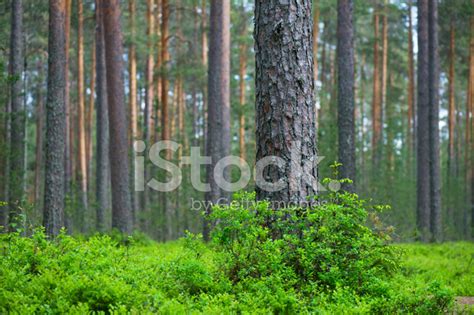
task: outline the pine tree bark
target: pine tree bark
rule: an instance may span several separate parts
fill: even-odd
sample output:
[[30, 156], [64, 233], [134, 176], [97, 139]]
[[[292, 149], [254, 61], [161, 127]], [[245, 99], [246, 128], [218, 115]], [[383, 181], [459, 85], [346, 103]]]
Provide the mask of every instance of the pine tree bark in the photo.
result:
[[95, 31], [96, 57], [97, 93], [96, 126], [96, 144], [97, 148], [96, 161], [96, 199], [97, 203], [96, 214], [96, 229], [100, 232], [105, 232], [106, 224], [106, 211], [110, 208], [109, 201], [110, 180], [109, 175], [110, 171], [109, 154], [109, 125], [107, 95], [106, 67], [105, 52], [103, 15], [101, 2], [105, 0], [96, 0], [96, 27]]
[[123, 54], [122, 43], [122, 34], [120, 24], [120, 0], [111, 0], [102, 2], [105, 40], [106, 62], [107, 94], [109, 121], [109, 126], [110, 144], [109, 149], [111, 169], [112, 197], [112, 227], [117, 229], [126, 235], [132, 233], [132, 217], [129, 178], [128, 151], [126, 126], [127, 124], [125, 102], [122, 67], [122, 58]]
[[25, 122], [26, 116], [22, 93], [23, 79], [23, 9], [22, 0], [13, 0], [11, 10], [10, 57], [9, 75], [14, 78], [10, 88], [11, 106], [11, 125], [10, 148], [9, 199], [9, 227], [11, 231], [20, 228], [21, 220], [19, 216], [21, 213], [21, 205], [25, 196], [24, 190], [25, 178]]
[[256, 138], [257, 144], [256, 161], [272, 156], [280, 157], [284, 162], [280, 167], [273, 165], [257, 171], [261, 173], [264, 180], [270, 183], [282, 183], [282, 189], [278, 191], [268, 191], [268, 186], [260, 184], [256, 189], [258, 200], [271, 200], [275, 207], [284, 205], [280, 202], [301, 204], [307, 202], [307, 197], [314, 195], [317, 189], [316, 153], [314, 114], [314, 85], [312, 39], [312, 26], [311, 1], [287, 2], [281, 1], [278, 5], [277, 2], [258, 0], [255, 7], [255, 23], [256, 79]]
[[388, 7], [387, 9], [388, 4], [388, 0], [385, 0], [384, 6], [384, 10], [382, 20], [382, 58], [381, 81], [381, 108], [382, 112], [386, 109], [387, 105], [386, 101], [387, 89], [388, 67]]
[[62, 0], [49, 0], [49, 28], [48, 51], [48, 85], [46, 115], [46, 148], [45, 159], [47, 162], [45, 168], [45, 190], [43, 214], [43, 223], [48, 235], [57, 235], [63, 226], [64, 206], [64, 166], [66, 131], [65, 102], [66, 82], [64, 79], [66, 74], [65, 31], [66, 7], [66, 2]]
[[431, 212], [430, 209], [430, 146], [430, 125], [429, 121], [430, 109], [429, 78], [430, 78], [429, 63], [429, 53], [428, 18], [429, 14], [428, 5], [428, 0], [418, 0], [418, 82], [417, 87], [418, 91], [417, 104], [417, 225], [420, 235], [420, 239], [427, 243], [430, 239]]
[[92, 172], [93, 146], [92, 136], [93, 132], [93, 117], [94, 113], [95, 101], [95, 93], [94, 95], [96, 80], [96, 47], [95, 38], [94, 38], [92, 50], [92, 54], [91, 59], [92, 59], [90, 73], [90, 89], [91, 93], [89, 96], [89, 100], [87, 109], [86, 122], [86, 146], [87, 172], [88, 184], [87, 191], [90, 191], [92, 182], [90, 179], [92, 178], [91, 172]]
[[[338, 93], [338, 127], [339, 145], [338, 149], [339, 161], [342, 165], [340, 171], [341, 178], [348, 178], [355, 181], [355, 143], [354, 102], [354, 45], [353, 14], [353, 0], [338, 0], [337, 37]], [[355, 192], [355, 184], [344, 183], [342, 187], [345, 191]]]

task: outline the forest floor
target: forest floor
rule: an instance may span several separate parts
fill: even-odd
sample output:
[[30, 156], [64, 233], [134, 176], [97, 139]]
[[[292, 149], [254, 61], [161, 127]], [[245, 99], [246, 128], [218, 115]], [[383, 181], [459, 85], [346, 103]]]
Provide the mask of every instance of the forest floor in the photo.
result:
[[[291, 307], [286, 313], [307, 313], [308, 300], [299, 300], [299, 295], [293, 291], [282, 290], [274, 279], [244, 284], [234, 284], [220, 272], [224, 257], [200, 241], [188, 239], [162, 244], [146, 240], [136, 239], [124, 246], [109, 237], [94, 237], [87, 240], [65, 236], [55, 242], [49, 242], [42, 235], [31, 238], [7, 237], [0, 240], [0, 313], [63, 313], [82, 314], [91, 312], [122, 314], [152, 314], [158, 312], [164, 314], [274, 313]], [[451, 312], [474, 314], [474, 306], [470, 305], [474, 296], [474, 243], [462, 242], [439, 244], [396, 244], [402, 254], [400, 269], [387, 284], [396, 294], [397, 305], [411, 305], [415, 308], [407, 313], [432, 313], [419, 305], [422, 296], [447, 295], [458, 297], [456, 305], [451, 305]], [[314, 293], [310, 300], [320, 314], [349, 313], [372, 313], [374, 305], [384, 301], [379, 299], [354, 298], [342, 288], [329, 296], [324, 293]]]

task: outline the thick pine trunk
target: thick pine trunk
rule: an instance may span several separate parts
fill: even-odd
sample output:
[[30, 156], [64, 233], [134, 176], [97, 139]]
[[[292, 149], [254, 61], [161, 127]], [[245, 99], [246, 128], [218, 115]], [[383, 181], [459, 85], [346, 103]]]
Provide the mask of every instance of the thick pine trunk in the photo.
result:
[[429, 72], [428, 18], [429, 14], [428, 5], [428, 0], [418, 0], [418, 74], [417, 121], [417, 216], [417, 225], [420, 235], [420, 239], [425, 242], [430, 241], [430, 226], [431, 224], [430, 207], [430, 127], [429, 121], [430, 107], [429, 80], [430, 77]]
[[[65, 170], [65, 190], [67, 195], [71, 192], [72, 176], [72, 165], [74, 157], [72, 137], [71, 130], [72, 110], [71, 112], [70, 93], [69, 68], [69, 58], [70, 36], [71, 15], [72, 7], [72, 0], [66, 0], [65, 34], [65, 81], [65, 103], [66, 125], [65, 154], [65, 160], [64, 164]], [[71, 222], [66, 214], [65, 221], [66, 227], [69, 227]]]
[[65, 24], [66, 10], [65, 1], [59, 0], [49, 0], [49, 23], [48, 58], [48, 85], [46, 115], [46, 147], [45, 160], [47, 161], [45, 169], [45, 189], [43, 217], [43, 222], [47, 235], [57, 235], [63, 226], [64, 204], [64, 164], [66, 132], [65, 101], [65, 97], [66, 83], [64, 79], [66, 74], [65, 33]]
[[[338, 0], [337, 46], [338, 86], [338, 129], [339, 145], [338, 149], [339, 161], [342, 165], [340, 171], [341, 177], [355, 180], [355, 161], [354, 106], [354, 54], [353, 7], [353, 0]], [[354, 184], [345, 183], [342, 188], [349, 191], [354, 191]]]
[[146, 87], [145, 116], [145, 138], [149, 146], [153, 138], [154, 122], [154, 115], [153, 110], [154, 104], [154, 45], [153, 41], [155, 36], [154, 35], [154, 29], [155, 31], [154, 22], [154, 0], [147, 0], [147, 49], [146, 72]]
[[111, 171], [112, 193], [112, 227], [117, 229], [123, 233], [128, 234], [132, 233], [132, 220], [131, 201], [129, 181], [128, 149], [126, 128], [127, 124], [122, 68], [123, 64], [122, 58], [123, 54], [122, 43], [122, 35], [120, 23], [120, 11], [119, 0], [111, 0], [102, 2], [104, 27], [106, 60], [107, 96], [108, 105], [110, 144], [109, 148]]
[[88, 191], [92, 191], [91, 190], [92, 181], [90, 180], [92, 177], [92, 169], [93, 147], [92, 135], [93, 133], [93, 121], [95, 102], [95, 94], [94, 94], [96, 82], [96, 44], [94, 39], [92, 50], [92, 54], [91, 59], [92, 59], [90, 73], [90, 89], [91, 93], [89, 96], [89, 100], [87, 109], [86, 122], [86, 147], [87, 169], [88, 187]]
[[96, 227], [99, 232], [105, 232], [106, 222], [106, 212], [109, 207], [110, 172], [109, 153], [109, 120], [108, 115], [107, 92], [106, 67], [104, 37], [103, 16], [100, 2], [105, 0], [96, 0], [96, 29], [95, 33], [96, 53], [97, 95], [96, 124], [96, 144], [97, 148], [96, 157], [96, 200], [97, 204], [96, 213]]
[[314, 195], [317, 190], [316, 151], [314, 113], [314, 92], [311, 1], [287, 2], [282, 1], [278, 3], [271, 1], [257, 0], [255, 8], [256, 91], [256, 134], [257, 150], [256, 157], [257, 163], [264, 158], [274, 156], [280, 159], [282, 166], [273, 165], [260, 170], [257, 164], [257, 171], [267, 183], [281, 183], [279, 191], [270, 191], [269, 187], [257, 178], [257, 200], [272, 200], [274, 207], [279, 207], [290, 202], [298, 204], [307, 202], [307, 197]]
[[373, 84], [372, 117], [372, 133], [373, 131], [372, 140], [372, 145], [373, 161], [375, 166], [378, 166], [380, 161], [380, 145], [382, 134], [382, 115], [381, 104], [380, 95], [381, 97], [380, 88], [379, 44], [379, 15], [375, 10], [374, 13], [373, 19], [374, 27], [374, 42], [373, 53], [374, 57], [373, 70]]
[[[245, 116], [246, 94], [246, 82], [245, 82], [247, 63], [247, 45], [243, 42], [239, 44], [239, 106], [240, 104], [239, 113], [239, 150], [240, 158], [246, 160], [245, 130]], [[240, 32], [242, 39], [246, 37], [247, 26], [245, 16], [245, 8], [241, 7], [243, 19]]]
[[24, 189], [25, 179], [25, 125], [26, 121], [25, 108], [22, 95], [23, 77], [23, 9], [22, 0], [13, 0], [11, 10], [10, 58], [9, 75], [15, 79], [10, 86], [11, 110], [10, 162], [9, 183], [9, 224], [10, 230], [15, 230], [20, 227], [21, 219], [19, 216], [21, 213], [21, 205], [25, 195]]

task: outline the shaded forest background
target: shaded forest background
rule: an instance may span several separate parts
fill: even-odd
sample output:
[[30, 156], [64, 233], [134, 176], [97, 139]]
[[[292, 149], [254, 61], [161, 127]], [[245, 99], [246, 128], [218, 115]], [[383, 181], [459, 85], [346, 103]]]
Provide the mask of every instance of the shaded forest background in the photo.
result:
[[[395, 226], [398, 240], [409, 241], [417, 238], [416, 219], [416, 95], [417, 13], [416, 4], [409, 1], [377, 1], [355, 0], [354, 4], [355, 52], [356, 191], [363, 197], [371, 197], [376, 202], [391, 204], [392, 208], [382, 215], [385, 222]], [[207, 103], [209, 22], [209, 3], [205, 0], [130, 0], [121, 2], [124, 39], [125, 91], [127, 110], [127, 126], [130, 149], [130, 167], [133, 171], [132, 139], [144, 139], [149, 143], [161, 139], [163, 134], [184, 145], [172, 158], [177, 163], [188, 153], [191, 145], [206, 147]], [[473, 224], [474, 184], [474, 131], [472, 118], [474, 82], [474, 5], [468, 0], [441, 0], [439, 4], [440, 111], [440, 130], [443, 239], [455, 240], [471, 238]], [[66, 182], [66, 225], [70, 232], [90, 234], [97, 230], [110, 228], [110, 187], [107, 180], [99, 187], [95, 178], [103, 168], [97, 166], [98, 145], [96, 139], [100, 124], [97, 119], [95, 30], [96, 25], [94, 0], [68, 0], [68, 13], [70, 24], [67, 55], [68, 89], [67, 105], [69, 116]], [[23, 1], [23, 44], [22, 101], [25, 112], [25, 156], [23, 170], [16, 182], [9, 182], [11, 122], [9, 93], [0, 93], [0, 165], [0, 200], [8, 200], [15, 186], [22, 199], [21, 207], [27, 229], [42, 224], [45, 156], [44, 150], [48, 33], [48, 1]], [[247, 160], [250, 165], [255, 164], [255, 99], [253, 33], [253, 1], [231, 1], [231, 118], [230, 123], [231, 153]], [[315, 68], [317, 119], [317, 144], [319, 154], [325, 157], [319, 165], [320, 177], [331, 176], [330, 164], [337, 160], [337, 131], [336, 0], [313, 0]], [[163, 194], [150, 190], [132, 194], [133, 221], [135, 227], [160, 240], [173, 239], [183, 235], [185, 230], [200, 232], [202, 227], [201, 213], [192, 210], [192, 200], [203, 200], [205, 196], [192, 188], [189, 177], [190, 170], [183, 167], [183, 184], [175, 192]], [[8, 75], [11, 9], [9, 1], [3, 1], [0, 6], [0, 91], [6, 91], [19, 79]], [[98, 188], [104, 189], [107, 204], [104, 227], [97, 226]], [[164, 177], [151, 164], [146, 169], [147, 176]], [[3, 205], [2, 220], [6, 220], [7, 206]]]

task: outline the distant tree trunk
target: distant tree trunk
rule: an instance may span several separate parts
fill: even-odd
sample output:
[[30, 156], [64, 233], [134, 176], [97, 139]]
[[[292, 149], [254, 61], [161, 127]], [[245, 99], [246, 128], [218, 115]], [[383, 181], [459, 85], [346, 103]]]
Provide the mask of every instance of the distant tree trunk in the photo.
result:
[[372, 113], [372, 127], [373, 131], [372, 140], [372, 145], [373, 161], [376, 166], [379, 165], [380, 155], [380, 145], [382, 134], [382, 114], [380, 96], [380, 81], [379, 58], [379, 15], [375, 9], [373, 18], [374, 28], [374, 44], [373, 53], [374, 57], [373, 72], [373, 90]]
[[150, 146], [150, 141], [152, 141], [154, 126], [153, 116], [154, 89], [154, 45], [153, 41], [155, 36], [154, 35], [154, 29], [155, 31], [154, 22], [154, 0], [147, 0], [147, 49], [146, 72], [146, 86], [145, 119], [145, 139]]
[[412, 153], [414, 150], [414, 143], [415, 143], [413, 135], [414, 127], [414, 119], [415, 89], [414, 66], [413, 41], [413, 34], [412, 30], [413, 28], [412, 21], [411, 4], [411, 0], [409, 0], [408, 5], [409, 5], [408, 10], [408, 91], [407, 95], [408, 99], [408, 121], [407, 138], [409, 157], [409, 164], [412, 160]]
[[[294, 203], [298, 204], [306, 202], [307, 198], [315, 194], [317, 189], [316, 150], [314, 115], [314, 79], [313, 68], [311, 0], [282, 4], [259, 0], [255, 7], [256, 97], [256, 139], [257, 145], [256, 160], [259, 161], [264, 158], [274, 156], [282, 159], [283, 165], [257, 169], [267, 183], [282, 183], [282, 189], [278, 191], [269, 191], [261, 181], [256, 190], [258, 200], [269, 200], [275, 202]], [[293, 38], [300, 38], [296, 43]]]
[[[94, 103], [95, 95], [94, 95], [96, 80], [96, 49], [95, 38], [94, 40], [92, 49], [92, 53], [91, 60], [92, 58], [91, 66], [90, 89], [91, 93], [89, 99], [87, 110], [86, 121], [86, 146], [87, 170], [87, 178], [91, 179], [93, 151], [93, 143], [92, 139], [93, 129], [93, 123]], [[92, 182], [90, 179], [88, 182], [88, 191], [90, 191]]]
[[10, 59], [9, 74], [15, 79], [11, 84], [10, 94], [11, 100], [11, 126], [10, 149], [9, 205], [9, 226], [10, 230], [15, 230], [20, 227], [21, 219], [19, 216], [21, 213], [21, 205], [25, 194], [24, 190], [25, 178], [25, 108], [22, 93], [23, 61], [23, 9], [22, 0], [12, 0], [11, 15]]
[[[215, 166], [218, 161], [230, 153], [230, 46], [230, 0], [211, 0], [209, 58], [208, 83], [209, 102], [208, 104], [207, 149], [207, 155], [211, 157], [212, 161], [208, 166], [207, 171], [207, 182], [210, 183], [210, 191], [206, 193], [206, 201], [213, 203], [217, 202], [219, 198], [225, 197], [226, 193], [218, 186], [213, 171]], [[209, 226], [205, 222], [203, 233], [205, 239], [209, 239]], [[227, 173], [223, 176], [227, 179]]]
[[39, 209], [39, 205], [41, 204], [42, 191], [43, 171], [44, 141], [44, 104], [42, 86], [43, 88], [43, 69], [42, 62], [38, 62], [38, 69], [39, 81], [37, 89], [36, 100], [36, 137], [35, 160], [35, 168], [34, 191], [34, 202], [37, 209]]
[[388, 0], [385, 0], [384, 6], [384, 10], [382, 20], [382, 58], [381, 81], [381, 108], [382, 112], [387, 108], [386, 100], [387, 91], [388, 63], [388, 10], [387, 6]]
[[46, 115], [46, 150], [45, 159], [47, 162], [45, 168], [45, 195], [43, 215], [43, 222], [47, 235], [57, 235], [63, 226], [64, 204], [64, 166], [65, 146], [66, 128], [65, 105], [65, 97], [66, 83], [64, 79], [66, 74], [65, 32], [66, 2], [61, 0], [49, 0], [49, 29], [48, 52], [48, 85]]
[[421, 240], [425, 242], [430, 241], [430, 227], [431, 223], [430, 210], [430, 133], [429, 123], [430, 105], [429, 82], [429, 55], [428, 18], [429, 14], [428, 5], [428, 0], [418, 0], [418, 73], [417, 124], [417, 226], [419, 230]]
[[[355, 180], [355, 165], [354, 102], [354, 49], [353, 12], [353, 0], [338, 0], [337, 35], [338, 93], [338, 124], [339, 148], [338, 152], [339, 156], [339, 160], [342, 164], [340, 171], [341, 177]], [[354, 184], [343, 183], [343, 190], [354, 192]]]
[[[471, 191], [470, 209], [471, 211], [471, 235], [469, 235], [468, 216], [468, 210], [464, 213], [465, 231], [466, 238], [474, 238], [474, 156], [473, 158], [474, 150], [474, 142], [472, 138], [472, 133], [474, 129], [474, 120], [472, 119], [474, 102], [474, 34], [474, 16], [471, 16], [470, 23], [470, 48], [469, 71], [469, 80], [468, 97], [469, 105], [468, 103], [469, 110], [470, 124], [469, 128], [470, 140], [466, 149], [469, 153], [469, 164], [468, 173], [470, 177]], [[470, 2], [474, 5], [474, 0]], [[470, 185], [466, 182], [466, 186]]]
[[454, 84], [455, 76], [455, 30], [454, 21], [451, 19], [450, 28], [449, 60], [448, 90], [449, 92], [448, 121], [448, 149], [447, 172], [447, 188], [449, 192], [448, 197], [447, 220], [445, 221], [451, 225], [453, 221], [453, 215], [454, 203], [456, 199], [452, 195], [456, 191], [451, 187], [454, 183], [453, 180], [456, 176], [455, 167], [456, 160], [455, 143], [456, 113], [455, 102], [455, 82]]
[[[170, 129], [169, 110], [168, 103], [169, 81], [168, 77], [169, 65], [168, 36], [169, 38], [169, 7], [168, 0], [162, 0], [161, 7], [162, 12], [161, 27], [161, 61], [163, 65], [162, 68], [161, 108], [161, 116], [162, 140], [170, 140], [171, 133]], [[166, 240], [171, 240], [173, 231], [172, 226], [174, 214], [173, 208], [169, 206], [166, 193], [164, 193], [162, 197], [163, 209], [165, 216], [165, 232], [162, 236]], [[165, 158], [169, 160], [171, 157], [171, 151], [166, 149]]]
[[[156, 40], [155, 48], [156, 52], [155, 75], [155, 86], [156, 90], [155, 93], [158, 106], [156, 106], [156, 110], [154, 113], [154, 119], [155, 123], [153, 133], [154, 140], [156, 141], [160, 139], [158, 124], [161, 120], [161, 106], [160, 108], [162, 84], [160, 72], [162, 67], [161, 52], [161, 40]], [[155, 17], [155, 34], [158, 39], [161, 38], [161, 24], [160, 20], [161, 12], [161, 0], [156, 0]]]
[[[239, 150], [240, 156], [244, 161], [246, 158], [245, 133], [245, 116], [246, 94], [246, 82], [245, 82], [247, 63], [247, 45], [243, 42], [239, 44], [239, 103], [240, 107], [239, 112]], [[240, 34], [243, 39], [246, 34], [247, 30], [247, 26], [246, 19], [243, 19]], [[242, 6], [243, 18], [245, 18], [245, 7]]]
[[107, 88], [108, 104], [110, 144], [109, 150], [111, 169], [112, 191], [112, 227], [117, 229], [123, 233], [128, 234], [132, 233], [132, 220], [131, 201], [129, 181], [128, 149], [126, 127], [126, 114], [122, 67], [122, 34], [120, 24], [120, 0], [112, 0], [102, 3], [105, 39]]
[[[72, 165], [74, 162], [74, 158], [72, 136], [71, 132], [72, 126], [71, 122], [72, 120], [72, 115], [70, 99], [70, 91], [69, 68], [69, 57], [70, 35], [71, 18], [72, 4], [72, 0], [66, 0], [65, 34], [65, 63], [65, 93], [66, 129], [65, 152], [65, 160], [64, 164], [65, 170], [65, 188], [66, 194], [69, 194], [71, 190], [72, 170]], [[65, 215], [65, 224], [68, 229], [71, 223], [68, 215]]]
[[[317, 86], [316, 84], [318, 79], [318, 49], [319, 27], [319, 19], [320, 15], [319, 0], [314, 1], [313, 16], [313, 68], [314, 78], [315, 90]], [[315, 126], [317, 131], [319, 125], [318, 110], [316, 106], [317, 102], [315, 102]], [[317, 90], [316, 93], [317, 95]], [[317, 137], [317, 132], [316, 135]]]
[[78, 96], [78, 137], [79, 141], [78, 146], [78, 153], [79, 161], [78, 165], [79, 171], [79, 176], [80, 196], [84, 212], [80, 214], [81, 229], [85, 229], [84, 222], [84, 217], [88, 207], [87, 192], [87, 168], [85, 122], [85, 110], [84, 87], [84, 67], [83, 18], [83, 7], [82, 0], [77, 0], [78, 20], [78, 29], [77, 33], [78, 39], [78, 53], [77, 57], [78, 67], [77, 90]]
[[[206, 0], [202, 0], [202, 4], [201, 8], [202, 12], [201, 17], [201, 60], [203, 68], [207, 69], [208, 65], [208, 40], [207, 17], [207, 4]], [[207, 120], [208, 122], [208, 107], [207, 96], [208, 92], [207, 87], [206, 80], [202, 80], [204, 81], [202, 89], [203, 115], [203, 144], [204, 148], [207, 148], [207, 143], [208, 125]]]
[[439, 55], [438, 32], [438, 7], [437, 0], [429, 0], [429, 28], [428, 32], [429, 36], [429, 97], [429, 127], [430, 137], [429, 141], [430, 147], [430, 196], [431, 218], [431, 233], [434, 241], [439, 242], [442, 240], [441, 186], [440, 164], [439, 115]]
[[[129, 90], [130, 88], [129, 97], [129, 120], [130, 124], [129, 129], [129, 146], [132, 150], [134, 141], [138, 139], [138, 121], [137, 117], [138, 113], [137, 102], [137, 76], [136, 43], [135, 45], [136, 37], [136, 24], [135, 20], [136, 8], [136, 0], [129, 0], [129, 25], [131, 37], [129, 49]], [[131, 196], [132, 207], [135, 218], [139, 208], [139, 200], [138, 195], [135, 190], [134, 181], [134, 171], [133, 154], [131, 154], [130, 165], [131, 165], [130, 178], [132, 191]]]
[[106, 221], [105, 218], [106, 210], [110, 207], [109, 202], [109, 197], [110, 181], [109, 174], [110, 170], [109, 155], [109, 123], [107, 97], [106, 64], [105, 55], [103, 15], [101, 2], [105, 0], [96, 0], [96, 29], [95, 33], [96, 53], [97, 94], [96, 125], [96, 143], [97, 147], [96, 162], [96, 199], [97, 203], [96, 216], [96, 227], [99, 232], [105, 232]]

